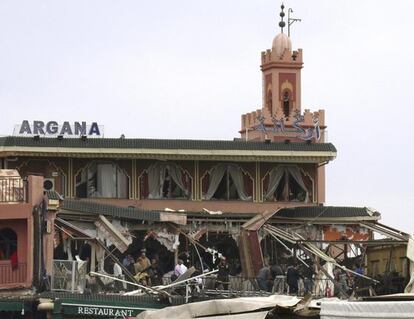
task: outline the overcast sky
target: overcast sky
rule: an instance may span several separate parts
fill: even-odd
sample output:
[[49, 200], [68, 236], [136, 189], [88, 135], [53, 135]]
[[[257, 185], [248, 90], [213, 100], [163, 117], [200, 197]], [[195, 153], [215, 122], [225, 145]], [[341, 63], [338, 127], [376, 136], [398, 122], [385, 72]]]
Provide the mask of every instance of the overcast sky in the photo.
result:
[[[217, 1], [138, 1], [76, 0], [66, 1], [0, 0], [0, 79], [1, 135], [12, 135], [13, 126], [23, 120], [95, 121], [105, 126], [105, 137], [118, 137], [123, 133], [128, 137], [216, 139], [231, 139], [238, 136], [241, 114], [261, 107], [261, 91], [260, 52], [271, 47], [272, 39], [279, 31], [277, 26], [280, 3], [273, 1]], [[325, 109], [329, 140], [338, 148], [338, 157], [327, 166], [327, 205], [352, 205], [373, 207], [381, 212], [383, 222], [408, 232], [414, 232], [413, 142], [414, 94], [412, 75], [414, 68], [413, 20], [414, 1], [335, 1], [284, 1], [302, 21], [292, 27], [293, 49], [303, 48], [305, 66], [302, 72], [302, 108]]]

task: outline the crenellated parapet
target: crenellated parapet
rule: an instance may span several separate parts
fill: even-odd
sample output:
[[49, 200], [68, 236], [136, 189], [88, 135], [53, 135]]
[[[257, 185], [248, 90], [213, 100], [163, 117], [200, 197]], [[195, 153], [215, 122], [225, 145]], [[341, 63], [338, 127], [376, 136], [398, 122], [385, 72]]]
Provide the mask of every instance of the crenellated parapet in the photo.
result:
[[267, 108], [263, 108], [242, 115], [241, 120], [241, 137], [247, 140], [262, 140], [269, 139], [275, 141], [289, 139], [296, 140], [320, 142], [324, 141], [323, 135], [325, 128], [325, 110], [320, 110], [312, 112], [306, 108], [303, 113], [296, 109], [289, 116], [285, 116], [281, 109], [277, 109], [274, 114], [270, 114]]
[[282, 53], [280, 54], [274, 49], [269, 49], [261, 52], [261, 60], [262, 68], [266, 65], [272, 63], [277, 63], [279, 62], [301, 64], [303, 63], [303, 53], [302, 49], [299, 49], [292, 52], [288, 49], [284, 49]]

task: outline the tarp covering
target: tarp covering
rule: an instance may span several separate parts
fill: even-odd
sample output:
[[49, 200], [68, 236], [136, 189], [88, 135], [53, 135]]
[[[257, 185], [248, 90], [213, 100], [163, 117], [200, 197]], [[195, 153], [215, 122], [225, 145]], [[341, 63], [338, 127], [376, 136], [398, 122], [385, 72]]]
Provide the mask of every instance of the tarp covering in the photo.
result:
[[268, 313], [268, 311], [262, 311], [260, 312], [249, 313], [239, 314], [230, 315], [216, 316], [212, 316], [197, 318], [200, 319], [265, 319]]
[[[240, 314], [262, 309], [270, 309], [276, 306], [289, 308], [297, 305], [301, 299], [295, 296], [275, 295], [267, 297], [249, 297], [230, 299], [221, 299], [198, 302], [181, 305], [172, 307], [168, 307], [160, 310], [148, 310], [142, 313], [137, 316], [138, 319], [182, 319], [201, 318], [209, 316], [213, 316], [233, 314]], [[248, 314], [251, 316], [254, 314], [250, 313]], [[256, 317], [247, 317], [251, 319]]]
[[392, 301], [386, 302], [353, 302], [344, 301], [340, 302], [322, 302], [321, 304], [320, 319], [343, 319], [356, 318], [360, 319], [371, 318], [381, 319], [390, 318], [414, 318], [414, 301], [404, 301], [396, 302]]

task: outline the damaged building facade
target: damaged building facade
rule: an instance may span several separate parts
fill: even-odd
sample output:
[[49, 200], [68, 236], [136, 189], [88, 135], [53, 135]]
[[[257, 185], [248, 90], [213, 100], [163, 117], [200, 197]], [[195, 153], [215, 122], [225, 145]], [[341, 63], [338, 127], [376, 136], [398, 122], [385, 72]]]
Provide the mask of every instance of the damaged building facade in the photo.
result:
[[[375, 245], [374, 231], [384, 236], [383, 247], [404, 246], [408, 239], [407, 235], [379, 223], [380, 215], [377, 211], [363, 207], [345, 207], [325, 206], [325, 167], [338, 155], [335, 146], [327, 141], [324, 109], [312, 112], [301, 105], [301, 72], [303, 65], [303, 50], [293, 50], [290, 38], [283, 31], [274, 38], [271, 49], [261, 53], [261, 62], [263, 99], [260, 109], [241, 115], [240, 137], [230, 140], [186, 140], [118, 138], [93, 138], [83, 135], [76, 138], [63, 136], [49, 137], [41, 135], [0, 137], [0, 168], [13, 174], [28, 187], [28, 195], [33, 188], [42, 193], [37, 202], [23, 197], [13, 201], [10, 197], [19, 195], [11, 176], [0, 176], [0, 235], [2, 254], [0, 265], [14, 276], [13, 270], [22, 274], [11, 287], [0, 274], [0, 289], [35, 286], [42, 292], [38, 310], [57, 318], [84, 316], [114, 316], [120, 314], [135, 315], [145, 309], [166, 306], [153, 296], [137, 297], [120, 297], [108, 307], [110, 298], [101, 292], [114, 282], [95, 276], [87, 285], [85, 277], [92, 272], [111, 274], [115, 263], [122, 269], [122, 278], [129, 282], [112, 287], [112, 291], [132, 290], [130, 283], [139, 283], [133, 272], [123, 261], [129, 254], [135, 260], [144, 249], [147, 256], [163, 265], [163, 273], [171, 272], [179, 259], [203, 272], [213, 270], [217, 264], [216, 260], [224, 255], [232, 267], [231, 290], [246, 290], [244, 282], [255, 278], [259, 270], [267, 263], [285, 264], [294, 258], [307, 262], [318, 260], [352, 268], [345, 260], [359, 256], [359, 262], [366, 263], [366, 257], [361, 255], [367, 245]], [[43, 262], [37, 264], [46, 285], [33, 282], [33, 232], [32, 208], [44, 200], [46, 224], [35, 234], [48, 238], [44, 247]], [[13, 250], [9, 241], [17, 242], [19, 263], [17, 269], [11, 257]], [[14, 202], [32, 206], [20, 218], [13, 212], [19, 207]], [[333, 276], [325, 271], [321, 295], [325, 294], [326, 280]], [[179, 298], [169, 298], [172, 303], [186, 302]]]

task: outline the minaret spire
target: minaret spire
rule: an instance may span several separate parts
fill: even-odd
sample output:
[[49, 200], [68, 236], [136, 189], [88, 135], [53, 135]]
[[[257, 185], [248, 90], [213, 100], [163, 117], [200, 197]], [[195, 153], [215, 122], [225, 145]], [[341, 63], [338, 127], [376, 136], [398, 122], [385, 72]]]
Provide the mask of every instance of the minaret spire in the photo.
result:
[[281, 29], [281, 33], [283, 33], [283, 28], [284, 28], [286, 24], [283, 20], [285, 15], [284, 11], [284, 7], [285, 9], [283, 2], [281, 6], [281, 11], [279, 15], [280, 15], [281, 19], [280, 23], [279, 21], [279, 26]]

